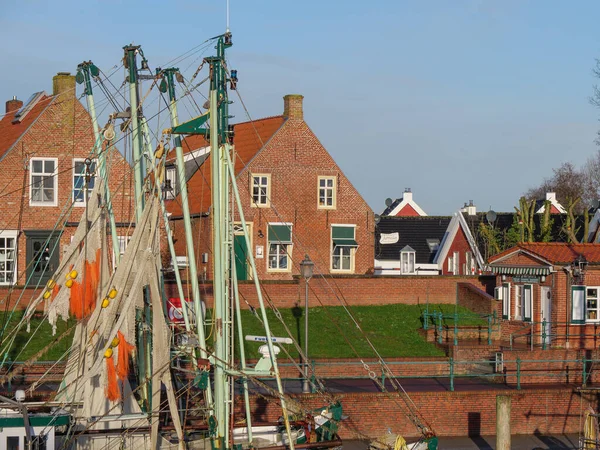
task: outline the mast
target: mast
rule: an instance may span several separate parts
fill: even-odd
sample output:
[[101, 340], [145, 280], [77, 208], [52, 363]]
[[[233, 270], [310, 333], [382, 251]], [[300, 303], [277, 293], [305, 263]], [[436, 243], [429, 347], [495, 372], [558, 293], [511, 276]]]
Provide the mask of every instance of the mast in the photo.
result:
[[131, 45], [123, 47], [125, 54], [125, 67], [129, 70], [128, 81], [130, 93], [130, 104], [132, 136], [133, 161], [134, 179], [135, 204], [136, 222], [139, 222], [143, 212], [144, 200], [142, 187], [143, 179], [143, 167], [140, 146], [140, 134], [138, 108], [138, 78], [136, 60], [136, 55], [141, 46], [135, 46]]
[[[111, 236], [114, 257], [118, 265], [120, 258], [120, 252], [119, 243], [117, 235], [115, 218], [113, 212], [111, 195], [106, 176], [106, 152], [102, 150], [100, 133], [96, 113], [93, 93], [91, 81], [91, 77], [97, 77], [99, 74], [99, 70], [91, 61], [85, 62], [84, 60], [78, 67], [77, 81], [85, 83], [85, 89], [86, 101], [91, 119], [95, 138], [95, 147], [94, 149], [97, 154], [98, 160], [98, 172], [101, 179], [106, 180], [105, 187], [105, 197], [108, 211], [108, 216], [110, 220]], [[84, 77], [82, 80], [80, 74]]]

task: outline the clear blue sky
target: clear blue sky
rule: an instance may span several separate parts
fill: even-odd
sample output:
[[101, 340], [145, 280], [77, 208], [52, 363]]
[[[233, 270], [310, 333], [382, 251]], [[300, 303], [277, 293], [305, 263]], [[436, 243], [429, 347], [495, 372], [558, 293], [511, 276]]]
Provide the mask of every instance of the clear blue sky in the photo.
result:
[[[522, 193], [567, 160], [579, 165], [598, 150], [594, 143], [600, 114], [588, 101], [596, 81], [592, 75], [595, 58], [600, 57], [600, 36], [597, 32], [600, 3], [596, 0], [571, 2], [544, 0], [366, 1], [346, 0], [231, 0], [231, 26], [235, 44], [230, 53], [230, 65], [239, 71], [241, 93], [253, 118], [281, 114], [283, 94], [298, 93], [305, 95], [305, 119], [375, 212], [383, 210], [385, 197], [399, 197], [405, 187], [412, 187], [415, 199], [428, 214], [450, 214], [471, 198], [480, 210], [510, 211]], [[0, 96], [4, 101], [15, 95], [24, 99], [37, 90], [51, 91], [51, 76], [59, 71], [75, 71], [78, 62], [91, 59], [105, 71], [120, 63], [123, 45], [133, 42], [142, 45], [152, 67], [161, 66], [210, 37], [222, 33], [225, 26], [225, 0], [119, 1], [0, 1], [0, 62]], [[199, 63], [195, 55], [179, 64], [189, 77]], [[240, 108], [235, 108], [236, 120], [246, 120]]]

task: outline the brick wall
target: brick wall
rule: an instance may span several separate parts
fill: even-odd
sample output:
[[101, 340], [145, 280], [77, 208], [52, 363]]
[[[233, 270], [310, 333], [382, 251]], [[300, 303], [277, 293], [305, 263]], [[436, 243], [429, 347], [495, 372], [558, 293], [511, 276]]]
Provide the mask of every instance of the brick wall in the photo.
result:
[[[495, 435], [496, 429], [496, 395], [510, 395], [512, 400], [511, 415], [511, 433], [516, 434], [556, 434], [579, 433], [581, 424], [581, 413], [589, 405], [598, 410], [598, 400], [595, 393], [580, 393], [568, 388], [552, 389], [530, 389], [519, 392], [502, 388], [491, 388], [484, 391], [444, 392], [411, 392], [410, 397], [416, 407], [439, 436]], [[378, 393], [335, 394], [341, 401], [348, 419], [342, 422], [340, 434], [343, 439], [362, 437], [378, 438], [390, 430], [406, 437], [419, 437], [418, 432], [406, 416], [404, 402], [394, 394]], [[252, 410], [259, 411], [260, 420], [275, 421], [282, 415], [276, 402], [253, 397], [251, 403]], [[298, 396], [305, 408], [315, 409], [325, 405], [326, 399], [314, 394], [304, 394]], [[236, 410], [241, 411], [243, 404], [243, 397], [236, 397]]]
[[[309, 284], [309, 305], [314, 306], [338, 306], [345, 302], [354, 305], [376, 305], [400, 303], [411, 304], [439, 303], [454, 304], [456, 300], [456, 282], [471, 284], [480, 289], [486, 289], [487, 284], [495, 282], [493, 277], [463, 276], [416, 276], [406, 277], [384, 276], [327, 276], [325, 277], [313, 277]], [[262, 281], [263, 294], [269, 297], [277, 307], [292, 308], [297, 302], [304, 302], [304, 279], [297, 278], [287, 281]], [[254, 284], [250, 282], [242, 282], [239, 287], [241, 296], [253, 306], [258, 305]], [[208, 306], [212, 308], [212, 284], [206, 283], [201, 285], [201, 294]], [[168, 296], [176, 296], [176, 285], [170, 281], [167, 285]], [[243, 301], [241, 307], [246, 307]]]

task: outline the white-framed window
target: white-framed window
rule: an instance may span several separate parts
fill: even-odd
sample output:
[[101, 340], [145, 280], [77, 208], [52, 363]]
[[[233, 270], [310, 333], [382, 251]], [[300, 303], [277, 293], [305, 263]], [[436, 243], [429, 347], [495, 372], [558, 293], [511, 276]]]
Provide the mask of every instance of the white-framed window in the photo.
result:
[[532, 285], [515, 285], [515, 320], [520, 320], [529, 322], [532, 318]]
[[176, 198], [177, 194], [177, 177], [176, 166], [170, 166], [166, 168], [163, 189], [163, 195], [165, 200], [172, 200]]
[[466, 253], [465, 251], [465, 265], [464, 274], [467, 275], [471, 275], [475, 274], [475, 261], [473, 257], [473, 255], [471, 251], [467, 251]]
[[600, 322], [600, 306], [599, 297], [600, 287], [594, 286], [595, 287], [586, 286], [586, 321], [591, 322]]
[[336, 209], [336, 177], [330, 176], [318, 176], [318, 209]]
[[460, 261], [459, 252], [455, 251], [454, 253], [453, 251], [452, 264], [452, 274], [455, 275], [460, 275]]
[[5, 230], [0, 232], [0, 285], [10, 285], [16, 283], [17, 273], [17, 240], [18, 232], [15, 230]]
[[356, 226], [354, 225], [341, 224], [337, 225], [333, 224], [331, 229], [332, 243], [331, 266], [331, 272], [345, 272], [350, 273], [354, 272], [355, 264], [355, 253], [358, 246], [355, 237]]
[[402, 274], [415, 274], [415, 259], [416, 253], [414, 249], [409, 246], [405, 246], [401, 251], [400, 256], [400, 266]]
[[510, 309], [511, 299], [510, 295], [511, 291], [510, 287], [510, 283], [502, 283], [502, 292], [501, 296], [503, 304], [502, 307], [502, 315], [503, 319], [510, 319]]
[[58, 203], [57, 199], [58, 185], [58, 158], [31, 158], [30, 163], [30, 175], [29, 179], [30, 189], [30, 206], [56, 206]]
[[253, 174], [251, 177], [251, 185], [252, 207], [270, 207], [270, 174]]
[[286, 223], [268, 223], [268, 237], [269, 251], [267, 261], [268, 266], [267, 267], [268, 271], [276, 271], [287, 272], [291, 271], [291, 265], [290, 263], [292, 247], [292, 224]]
[[[96, 160], [90, 160], [89, 169], [86, 164], [86, 159], [82, 158], [73, 158], [73, 182], [72, 201], [74, 202], [74, 206], [86, 206], [87, 202], [89, 199], [95, 184], [96, 168]], [[86, 187], [86, 169], [89, 170], [89, 182]], [[87, 199], [85, 194], [87, 188]]]
[[[131, 240], [131, 236], [127, 236], [117, 235], [117, 238], [119, 250], [119, 259], [121, 260], [125, 252], [129, 242]], [[112, 254], [112, 258], [113, 268], [116, 267], [116, 259], [113, 250]]]

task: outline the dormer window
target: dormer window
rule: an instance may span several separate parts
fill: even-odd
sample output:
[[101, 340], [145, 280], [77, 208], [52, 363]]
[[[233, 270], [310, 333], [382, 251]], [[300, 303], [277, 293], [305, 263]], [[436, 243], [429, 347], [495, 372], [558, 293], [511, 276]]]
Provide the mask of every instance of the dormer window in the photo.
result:
[[401, 273], [404, 274], [415, 274], [415, 261], [416, 253], [414, 249], [409, 246], [405, 246], [401, 251], [400, 255], [400, 259]]

